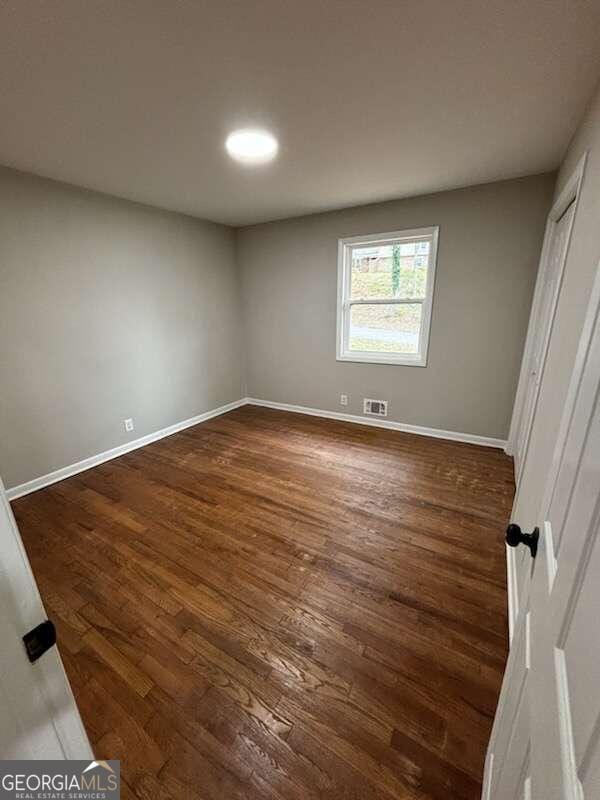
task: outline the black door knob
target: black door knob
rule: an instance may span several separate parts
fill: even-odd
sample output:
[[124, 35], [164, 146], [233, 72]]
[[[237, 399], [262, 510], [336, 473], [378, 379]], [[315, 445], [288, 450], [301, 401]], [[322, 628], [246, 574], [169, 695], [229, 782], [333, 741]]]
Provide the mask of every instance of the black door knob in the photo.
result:
[[523, 544], [530, 548], [531, 555], [534, 559], [536, 557], [539, 537], [539, 527], [535, 528], [532, 533], [523, 533], [519, 525], [515, 524], [509, 524], [506, 530], [506, 543], [512, 547], [516, 547], [520, 544]]

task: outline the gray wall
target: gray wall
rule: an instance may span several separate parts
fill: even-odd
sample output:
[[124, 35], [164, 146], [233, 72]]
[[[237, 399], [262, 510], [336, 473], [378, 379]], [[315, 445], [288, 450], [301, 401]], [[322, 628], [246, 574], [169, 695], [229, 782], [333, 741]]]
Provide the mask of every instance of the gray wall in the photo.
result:
[[[239, 398], [243, 392], [238, 279], [235, 264], [233, 230], [3, 169], [0, 176], [0, 474], [8, 488]], [[135, 419], [135, 433], [126, 435], [122, 422], [127, 416]]]
[[[494, 437], [507, 434], [544, 223], [554, 184], [551, 174], [256, 226], [237, 231], [5, 169], [0, 170], [0, 474], [9, 488], [244, 396], [360, 414], [362, 396], [389, 399], [391, 420]], [[440, 240], [428, 367], [346, 364], [335, 361], [337, 242], [338, 237], [439, 224]], [[135, 419], [135, 432], [126, 435], [122, 423], [127, 416]], [[339, 393], [351, 394], [349, 408], [339, 406]]]
[[[389, 400], [389, 418], [400, 422], [486, 436], [507, 438], [545, 222], [556, 176], [547, 174], [399, 201], [388, 202], [249, 227], [238, 231], [237, 252], [241, 272], [247, 358], [247, 392], [252, 397], [330, 410], [361, 414], [363, 396]], [[435, 225], [441, 226], [428, 363], [426, 368], [337, 362], [335, 357], [337, 240], [342, 237]], [[341, 392], [352, 396], [348, 409], [338, 405]]]
[[558, 175], [556, 190], [557, 197], [583, 154], [587, 152], [585, 171], [558, 303], [535, 418], [532, 429], [528, 456], [523, 468], [523, 481], [527, 488], [527, 495], [519, 496], [514, 516], [523, 527], [538, 524], [538, 514], [547, 471], [544, 467], [550, 462], [572, 371], [589, 297], [600, 259], [600, 86], [589, 103], [588, 109], [571, 142]]

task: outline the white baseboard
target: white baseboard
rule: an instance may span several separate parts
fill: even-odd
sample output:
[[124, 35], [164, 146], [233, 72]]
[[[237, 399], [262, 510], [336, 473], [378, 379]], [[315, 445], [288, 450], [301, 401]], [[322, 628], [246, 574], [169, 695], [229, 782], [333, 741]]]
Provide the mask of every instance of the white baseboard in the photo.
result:
[[503, 449], [507, 446], [504, 440], [487, 437], [406, 424], [388, 420], [370, 419], [366, 417], [289, 404], [273, 402], [255, 398], [245, 397], [145, 436], [103, 452], [6, 490], [6, 494], [9, 501], [35, 491], [151, 443], [247, 404], [343, 421], [353, 423], [383, 428], [432, 437]]
[[333, 419], [353, 423], [395, 430], [419, 435], [468, 443], [501, 449], [505, 448], [506, 444], [505, 440], [471, 434], [463, 433], [407, 424], [388, 420], [372, 419], [367, 417], [289, 404], [268, 401], [249, 397], [244, 400], [248, 404], [297, 413]]
[[203, 413], [160, 430], [98, 454], [6, 490], [6, 494], [9, 501], [30, 493], [127, 453], [134, 450], [210, 419], [228, 412], [246, 404], [247, 400], [244, 398]]

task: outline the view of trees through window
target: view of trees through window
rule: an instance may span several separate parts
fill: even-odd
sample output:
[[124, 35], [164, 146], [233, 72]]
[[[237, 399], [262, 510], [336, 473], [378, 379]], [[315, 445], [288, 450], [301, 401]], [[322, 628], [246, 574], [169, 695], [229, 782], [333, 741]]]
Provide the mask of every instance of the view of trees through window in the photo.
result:
[[422, 302], [426, 296], [430, 241], [414, 241], [352, 248], [350, 301], [386, 300], [419, 301], [386, 304], [385, 302], [352, 304], [350, 312], [350, 325], [349, 346], [352, 351], [373, 352], [387, 352], [413, 354], [418, 352], [422, 313]]

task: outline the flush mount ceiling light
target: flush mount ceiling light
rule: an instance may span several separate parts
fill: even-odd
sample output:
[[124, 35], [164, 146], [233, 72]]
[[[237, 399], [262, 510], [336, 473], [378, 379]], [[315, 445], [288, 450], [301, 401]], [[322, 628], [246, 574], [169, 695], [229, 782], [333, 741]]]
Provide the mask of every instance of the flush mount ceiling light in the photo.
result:
[[267, 131], [253, 128], [235, 130], [226, 139], [225, 146], [230, 156], [240, 162], [249, 165], [266, 163], [276, 156], [278, 149], [278, 143], [274, 136]]

